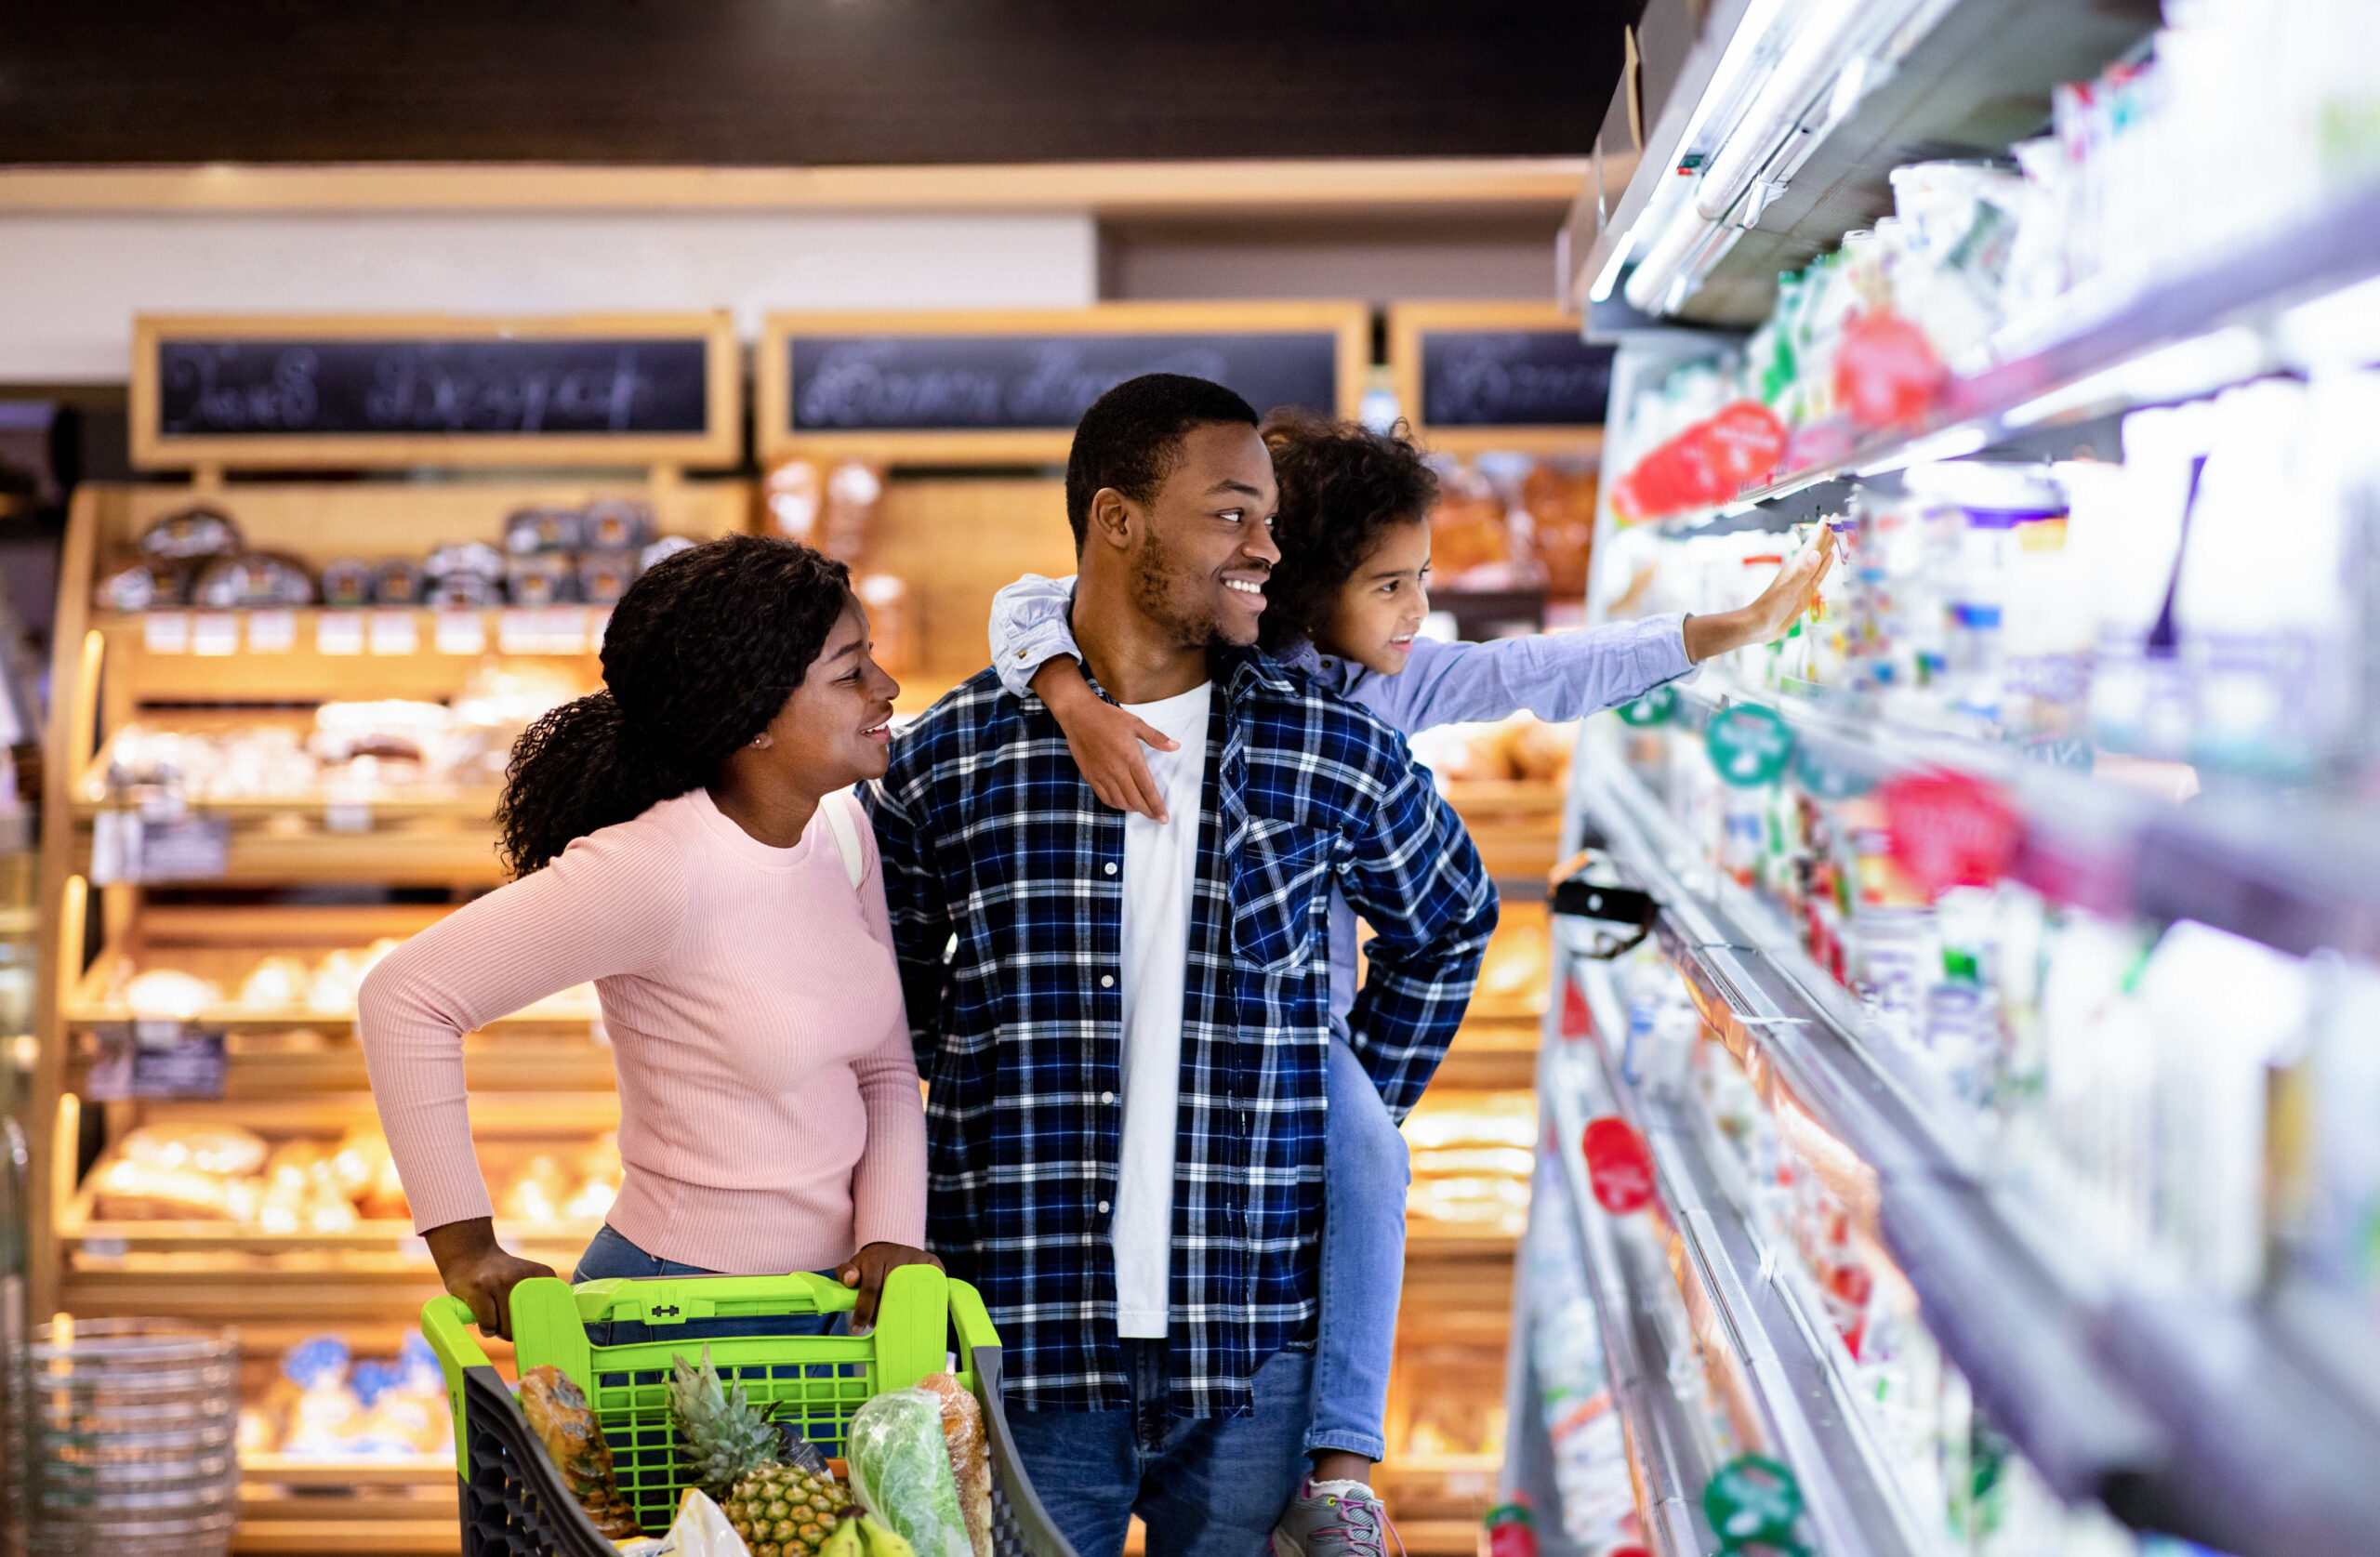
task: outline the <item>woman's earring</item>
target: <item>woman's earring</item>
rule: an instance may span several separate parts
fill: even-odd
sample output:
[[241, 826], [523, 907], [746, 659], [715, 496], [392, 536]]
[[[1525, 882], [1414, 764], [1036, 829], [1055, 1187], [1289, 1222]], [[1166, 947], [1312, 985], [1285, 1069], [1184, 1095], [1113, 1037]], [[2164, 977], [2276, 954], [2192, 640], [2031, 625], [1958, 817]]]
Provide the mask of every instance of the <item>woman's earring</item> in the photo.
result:
[[753, 738], [749, 745], [756, 748], [766, 748], [772, 745], [772, 739], [767, 732], [763, 732]]

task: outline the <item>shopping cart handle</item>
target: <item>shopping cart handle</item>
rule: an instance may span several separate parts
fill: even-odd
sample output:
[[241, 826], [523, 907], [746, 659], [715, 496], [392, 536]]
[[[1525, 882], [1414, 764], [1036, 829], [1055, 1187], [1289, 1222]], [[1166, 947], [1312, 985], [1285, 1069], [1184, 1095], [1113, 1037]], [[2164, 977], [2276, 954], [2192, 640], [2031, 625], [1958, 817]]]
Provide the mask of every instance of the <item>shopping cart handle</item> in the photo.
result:
[[450, 1295], [430, 1300], [423, 1307], [421, 1322], [423, 1333], [450, 1379], [456, 1379], [465, 1367], [489, 1366], [489, 1359], [470, 1331], [475, 1319], [468, 1302]]

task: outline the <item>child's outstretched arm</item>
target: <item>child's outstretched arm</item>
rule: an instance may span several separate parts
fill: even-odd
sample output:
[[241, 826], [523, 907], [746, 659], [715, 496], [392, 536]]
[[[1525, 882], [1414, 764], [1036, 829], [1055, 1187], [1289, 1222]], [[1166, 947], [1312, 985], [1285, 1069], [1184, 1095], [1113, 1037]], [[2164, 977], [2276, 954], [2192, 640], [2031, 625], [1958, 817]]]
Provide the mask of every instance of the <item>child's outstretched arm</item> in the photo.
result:
[[1053, 580], [1029, 574], [998, 592], [990, 625], [992, 660], [1003, 686], [1019, 696], [1031, 693], [1041, 697], [1062, 727], [1077, 764], [1100, 801], [1117, 810], [1137, 811], [1162, 824], [1170, 820], [1140, 747], [1144, 744], [1171, 752], [1179, 744], [1093, 693], [1084, 673], [1067, 619], [1075, 579]]
[[1835, 552], [1831, 531], [1794, 558], [1756, 601], [1732, 612], [1688, 617], [1658, 616], [1569, 632], [1477, 643], [1441, 643], [1417, 639], [1407, 669], [1394, 677], [1364, 672], [1343, 685], [1342, 693], [1406, 734], [1450, 722], [1499, 719], [1524, 708], [1548, 720], [1567, 720], [1629, 701], [1690, 672], [1696, 664], [1717, 653], [1781, 637], [1810, 606]]

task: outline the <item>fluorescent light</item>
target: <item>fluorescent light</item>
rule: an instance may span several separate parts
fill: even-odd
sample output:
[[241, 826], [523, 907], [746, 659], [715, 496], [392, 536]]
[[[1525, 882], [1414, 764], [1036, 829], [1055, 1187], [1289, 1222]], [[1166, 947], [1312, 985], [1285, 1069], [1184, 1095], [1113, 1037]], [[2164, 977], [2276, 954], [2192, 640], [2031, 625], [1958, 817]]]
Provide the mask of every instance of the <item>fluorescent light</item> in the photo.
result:
[[1635, 229], [1632, 227], [1615, 244], [1608, 258], [1591, 289], [1590, 301], [1596, 303], [1607, 301], [1631, 252]]
[[1982, 452], [1990, 443], [1989, 434], [1980, 426], [1964, 425], [1914, 440], [1889, 456], [1857, 470], [1859, 477], [1872, 477], [1915, 465], [1937, 463], [1962, 458]]
[[1860, 19], [1860, 0], [1824, 0], [1820, 9], [1800, 26], [1740, 121], [1730, 127], [1709, 165], [1697, 194], [1696, 208], [1709, 221], [1722, 220], [1760, 169], [1766, 165], [1792, 135], [1826, 81], [1845, 35]]

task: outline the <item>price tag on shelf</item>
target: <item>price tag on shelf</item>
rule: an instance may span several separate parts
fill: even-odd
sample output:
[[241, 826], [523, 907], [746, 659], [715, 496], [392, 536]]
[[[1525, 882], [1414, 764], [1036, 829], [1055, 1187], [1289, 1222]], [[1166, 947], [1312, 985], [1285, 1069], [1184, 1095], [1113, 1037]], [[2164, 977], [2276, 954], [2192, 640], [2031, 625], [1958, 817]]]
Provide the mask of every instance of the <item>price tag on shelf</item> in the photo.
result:
[[295, 649], [298, 633], [298, 620], [294, 613], [284, 611], [250, 612], [246, 621], [246, 640], [248, 651], [253, 653], [285, 653]]
[[97, 1052], [89, 1074], [88, 1094], [97, 1101], [189, 1099], [215, 1100], [223, 1097], [226, 1068], [225, 1032], [220, 1027], [201, 1027], [177, 1020], [140, 1020], [99, 1025], [96, 1030]]
[[370, 615], [368, 634], [370, 652], [376, 655], [410, 655], [417, 652], [419, 645], [416, 618], [411, 610], [374, 611]]
[[536, 611], [515, 608], [503, 610], [498, 614], [497, 641], [499, 652], [508, 654], [529, 654], [538, 653], [539, 622]]
[[588, 614], [583, 607], [553, 607], [542, 610], [539, 637], [544, 653], [561, 655], [580, 655], [588, 652]]
[[1668, 722], [1674, 715], [1677, 703], [1677, 695], [1673, 687], [1665, 684], [1655, 688], [1642, 696], [1620, 706], [1617, 712], [1623, 722], [1633, 727], [1650, 727]]
[[456, 655], [477, 655], [484, 653], [487, 640], [484, 619], [481, 612], [451, 610], [438, 613], [434, 627], [434, 645], [439, 653]]
[[1757, 1542], [1774, 1548], [1791, 1548], [1793, 1527], [1803, 1512], [1804, 1499], [1792, 1472], [1779, 1462], [1754, 1455], [1741, 1455], [1715, 1471], [1705, 1489], [1701, 1502], [1712, 1527], [1726, 1547], [1733, 1550]]
[[188, 652], [190, 645], [190, 615], [185, 612], [164, 611], [145, 613], [142, 621], [143, 645], [147, 652], [155, 654], [177, 654]]
[[238, 653], [241, 638], [239, 618], [228, 613], [195, 614], [191, 619], [190, 650], [194, 655], [229, 656]]
[[589, 610], [587, 635], [587, 650], [590, 653], [600, 653], [605, 640], [613, 613], [610, 607]]
[[1775, 783], [1783, 772], [1794, 747], [1794, 732], [1774, 710], [1753, 704], [1736, 704], [1712, 718], [1705, 732], [1706, 747], [1713, 766], [1725, 783], [1739, 787], [1759, 787]]
[[94, 885], [217, 879], [227, 874], [229, 821], [223, 816], [177, 813], [162, 807], [153, 816], [120, 810], [100, 811], [94, 819], [90, 875]]
[[371, 804], [364, 801], [335, 801], [324, 804], [323, 820], [325, 831], [339, 834], [361, 834], [370, 832], [375, 825]]
[[364, 652], [366, 634], [364, 613], [356, 611], [326, 611], [317, 620], [317, 652], [324, 655], [343, 656], [359, 655]]

